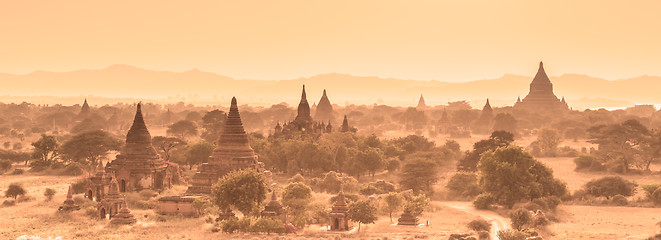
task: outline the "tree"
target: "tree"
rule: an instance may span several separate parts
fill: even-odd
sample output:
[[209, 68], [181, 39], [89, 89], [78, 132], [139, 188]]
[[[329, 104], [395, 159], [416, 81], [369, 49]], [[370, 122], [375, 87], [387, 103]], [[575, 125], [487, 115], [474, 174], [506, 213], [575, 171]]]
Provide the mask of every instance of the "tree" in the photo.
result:
[[262, 175], [251, 169], [245, 169], [240, 171], [233, 171], [227, 174], [212, 186], [211, 198], [213, 203], [221, 209], [227, 209], [231, 207], [235, 208], [247, 216], [257, 212], [259, 206], [266, 198], [266, 184]]
[[69, 140], [63, 143], [60, 152], [65, 160], [78, 162], [89, 161], [92, 165], [97, 164], [98, 161], [108, 155], [109, 151], [118, 151], [123, 143], [118, 139], [107, 132], [100, 130], [82, 133], [74, 136]]
[[400, 183], [403, 189], [412, 189], [416, 193], [424, 192], [430, 194], [428, 193], [433, 193], [433, 186], [438, 180], [438, 167], [435, 162], [431, 160], [420, 158], [416, 158], [408, 161], [404, 166], [400, 173]]
[[348, 218], [354, 221], [359, 223], [359, 230], [360, 232], [361, 223], [364, 224], [374, 223], [377, 219], [376, 212], [378, 210], [367, 201], [362, 200], [350, 203], [348, 207]]
[[287, 212], [292, 214], [297, 223], [298, 227], [303, 227], [305, 224], [305, 216], [308, 206], [312, 200], [312, 189], [308, 186], [303, 183], [299, 182], [292, 182], [285, 187], [282, 196], [282, 201], [283, 205], [287, 208]]
[[213, 142], [217, 141], [221, 131], [224, 125], [224, 123], [227, 117], [226, 113], [217, 109], [215, 109], [206, 113], [202, 118], [202, 126], [204, 130], [201, 135], [202, 138], [209, 142]]
[[465, 157], [459, 160], [457, 164], [457, 170], [462, 171], [472, 172], [477, 171], [477, 166], [480, 159], [481, 154], [488, 151], [497, 149], [499, 147], [505, 147], [510, 145], [514, 140], [513, 134], [509, 132], [505, 131], [494, 131], [488, 139], [477, 141], [479, 142], [474, 143], [472, 151], [468, 151]]
[[177, 136], [181, 139], [186, 139], [186, 136], [190, 135], [194, 135], [193, 136], [198, 134], [197, 126], [194, 122], [187, 120], [181, 120], [169, 126], [166, 132], [169, 135], [173, 135]]
[[497, 201], [500, 204], [510, 208], [519, 200], [546, 196], [554, 196], [566, 193], [566, 185], [558, 180], [554, 179], [550, 169], [536, 160], [528, 153], [523, 151], [521, 147], [515, 146], [497, 148], [495, 151], [490, 151], [483, 154], [478, 165], [479, 173], [479, 183], [483, 191], [492, 195]]
[[214, 145], [210, 143], [205, 141], [201, 141], [196, 143], [189, 146], [188, 147], [185, 154], [186, 160], [189, 166], [189, 169], [192, 169], [192, 166], [198, 164], [203, 163], [208, 161], [209, 156], [213, 153]]
[[51, 201], [54, 196], [56, 193], [56, 191], [54, 189], [50, 188], [46, 188], [44, 192], [44, 196], [46, 197], [47, 201]]
[[420, 216], [429, 205], [429, 201], [425, 194], [417, 194], [419, 195], [412, 196], [409, 200], [405, 205], [405, 208], [408, 209], [411, 214], [415, 216]]
[[[51, 135], [42, 134], [40, 139], [35, 142], [31, 144], [34, 148], [32, 155], [32, 157], [43, 161], [50, 162], [54, 160], [58, 155], [58, 150], [59, 144], [55, 137]], [[27, 165], [27, 160], [26, 163]]]
[[560, 133], [556, 130], [547, 128], [542, 128], [544, 129], [539, 130], [538, 136], [536, 140], [530, 144], [534, 148], [533, 154], [537, 154], [541, 156], [556, 156], [558, 151], [558, 146], [562, 141], [562, 137]]
[[532, 221], [532, 215], [531, 215], [529, 210], [522, 208], [520, 208], [510, 212], [509, 217], [511, 221], [512, 225], [512, 227], [518, 231], [521, 231], [524, 226], [530, 224]]
[[392, 212], [399, 210], [402, 207], [403, 203], [403, 199], [401, 195], [399, 193], [395, 192], [391, 192], [387, 194], [385, 194], [382, 198], [383, 205], [382, 208], [383, 210], [389, 213], [390, 220], [392, 223]]
[[16, 199], [18, 196], [23, 195], [27, 192], [25, 190], [20, 184], [16, 183], [11, 183], [5, 193], [5, 197], [10, 197]]
[[181, 146], [186, 145], [186, 142], [178, 138], [174, 137], [173, 137], [156, 136], [152, 138], [152, 143], [160, 153], [164, 160], [169, 161], [171, 156], [171, 151], [175, 148]]
[[636, 184], [630, 181], [626, 180], [619, 176], [608, 176], [598, 179], [592, 180], [585, 184], [584, 188], [587, 193], [596, 196], [602, 196], [608, 199], [615, 195], [632, 196], [635, 192]]
[[85, 119], [73, 127], [70, 131], [71, 133], [76, 134], [91, 131], [101, 130], [104, 129], [105, 121], [101, 116], [95, 114]]
[[284, 226], [280, 221], [273, 219], [269, 217], [260, 217], [252, 224], [251, 229], [252, 231], [257, 232], [266, 232], [268, 236], [271, 232], [277, 233], [281, 233], [285, 231], [285, 227]]
[[377, 170], [383, 168], [384, 164], [383, 158], [381, 153], [375, 148], [369, 147], [363, 151], [359, 152], [359, 153], [356, 157], [356, 158], [363, 167], [368, 170], [368, 171], [373, 177]]
[[637, 163], [636, 160], [641, 158], [642, 149], [651, 132], [637, 120], [633, 119], [619, 124], [601, 125], [595, 126], [588, 129], [590, 143], [598, 144], [598, 149], [597, 154], [607, 163], [614, 163], [609, 167], [617, 172], [627, 173], [632, 166], [638, 165], [642, 167], [644, 163]]

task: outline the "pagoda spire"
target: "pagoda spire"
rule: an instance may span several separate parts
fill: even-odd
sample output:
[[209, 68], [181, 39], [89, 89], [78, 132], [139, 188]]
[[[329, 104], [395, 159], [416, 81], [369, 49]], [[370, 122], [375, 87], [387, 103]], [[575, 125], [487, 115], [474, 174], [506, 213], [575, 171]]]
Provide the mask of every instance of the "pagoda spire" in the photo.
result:
[[144, 121], [142, 112], [141, 111], [141, 103], [138, 102], [136, 112], [133, 123], [127, 134], [126, 143], [151, 143], [151, 136], [148, 130]]
[[419, 101], [417, 107], [418, 108], [426, 108], [427, 106], [425, 102], [425, 100], [423, 96], [423, 95], [422, 93], [419, 99]]

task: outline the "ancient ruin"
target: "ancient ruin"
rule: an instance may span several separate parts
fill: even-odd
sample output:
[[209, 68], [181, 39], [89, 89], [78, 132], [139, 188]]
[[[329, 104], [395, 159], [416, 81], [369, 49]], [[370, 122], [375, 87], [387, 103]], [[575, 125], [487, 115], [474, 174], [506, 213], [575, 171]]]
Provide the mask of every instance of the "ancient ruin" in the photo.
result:
[[417, 110], [423, 110], [427, 108], [428, 107], [425, 102], [423, 95], [421, 93], [420, 99], [419, 97], [418, 105], [416, 107]]
[[81, 118], [85, 118], [85, 117], [89, 116], [90, 112], [90, 108], [88, 104], [86, 97], [79, 113], [79, 117]]
[[340, 131], [343, 132], [348, 132], [352, 131], [352, 129], [349, 125], [348, 120], [346, 115], [344, 115], [343, 123], [342, 123]]
[[121, 203], [121, 207], [118, 213], [112, 218], [110, 222], [111, 224], [124, 225], [128, 225], [135, 224], [137, 221], [133, 214], [130, 211], [127, 207], [125, 201]]
[[352, 227], [352, 223], [347, 216], [348, 212], [348, 208], [342, 187], [341, 187], [340, 191], [337, 196], [335, 204], [333, 206], [331, 211], [329, 215], [330, 217], [330, 231], [349, 231]]
[[162, 189], [171, 187], [173, 175], [177, 175], [177, 171], [161, 158], [157, 153], [152, 144], [152, 138], [145, 124], [141, 110], [141, 104], [138, 103], [136, 112], [133, 123], [127, 134], [125, 145], [116, 159], [109, 163], [108, 169], [117, 179], [120, 192], [148, 189]]
[[266, 205], [264, 209], [261, 213], [262, 218], [263, 217], [267, 217], [274, 218], [272, 219], [283, 221], [281, 222], [286, 223], [286, 215], [284, 214], [284, 210], [282, 204], [277, 200], [276, 193], [274, 190], [272, 193], [271, 199]]
[[71, 186], [69, 186], [66, 199], [63, 203], [63, 205], [59, 207], [58, 211], [62, 211], [66, 212], [71, 211], [80, 210], [80, 208], [74, 201], [72, 197], [72, 193]]
[[397, 226], [398, 225], [402, 225], [417, 226], [418, 224], [419, 219], [411, 214], [409, 209], [407, 208], [406, 207], [404, 211], [398, 220]]
[[520, 109], [533, 112], [563, 110], [568, 110], [567, 102], [559, 100], [553, 92], [553, 85], [545, 72], [542, 61], [540, 62], [538, 71], [530, 85], [530, 89], [528, 95], [521, 101], [517, 100], [514, 106], [515, 109]]
[[107, 192], [109, 192], [110, 184], [112, 179], [111, 175], [106, 173], [105, 168], [100, 160], [95, 170], [94, 174], [89, 176], [87, 183], [88, 183], [87, 188], [85, 192], [85, 197], [91, 200], [96, 201], [101, 201]]
[[211, 193], [211, 186], [217, 182], [220, 178], [231, 171], [246, 169], [253, 169], [258, 170], [259, 166], [257, 156], [250, 145], [247, 135], [243, 127], [238, 108], [236, 98], [232, 98], [230, 109], [223, 131], [220, 135], [217, 145], [212, 154], [209, 158], [208, 163], [204, 163], [198, 168], [198, 172], [193, 177], [192, 184], [187, 191], [187, 195], [197, 195], [202, 194], [207, 195]]
[[323, 93], [318, 105], [316, 106], [315, 115], [314, 119], [317, 121], [327, 122], [331, 122], [335, 120], [335, 116], [333, 110], [333, 108], [327, 96], [326, 91], [324, 88]]
[[104, 219], [109, 218], [113, 218], [119, 211], [120, 205], [125, 202], [124, 196], [120, 195], [119, 188], [117, 180], [113, 178], [111, 182], [109, 192], [104, 197], [97, 205], [97, 214], [100, 218]]

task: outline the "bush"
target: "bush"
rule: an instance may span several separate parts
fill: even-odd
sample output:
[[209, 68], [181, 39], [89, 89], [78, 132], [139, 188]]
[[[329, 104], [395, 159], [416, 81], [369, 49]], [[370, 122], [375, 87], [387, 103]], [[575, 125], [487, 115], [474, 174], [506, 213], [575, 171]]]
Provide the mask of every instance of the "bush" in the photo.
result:
[[14, 171], [10, 174], [13, 175], [21, 175], [25, 172], [24, 171], [23, 169], [14, 169]]
[[12, 161], [4, 159], [3, 159], [1, 160], [0, 161], [0, 173], [3, 173], [7, 171], [11, 168], [12, 164]]
[[13, 206], [17, 203], [16, 202], [15, 200], [7, 200], [3, 201], [2, 205], [5, 206]]
[[652, 194], [651, 198], [654, 203], [658, 205], [661, 204], [661, 188], [657, 189], [652, 193]]
[[528, 236], [524, 233], [520, 231], [509, 230], [505, 230], [503, 231], [499, 231], [497, 235], [500, 240], [525, 240]]
[[466, 196], [471, 197], [478, 195], [480, 192], [479, 186], [477, 180], [477, 175], [474, 173], [466, 172], [458, 172], [451, 177], [446, 186], [450, 190], [462, 196]]
[[45, 170], [50, 167], [51, 163], [48, 161], [39, 160], [35, 160], [35, 161], [30, 162], [29, 166], [31, 171], [38, 172], [44, 171]]
[[575, 170], [590, 169], [596, 159], [594, 157], [586, 155], [582, 155], [574, 159], [574, 162], [576, 166]]
[[482, 193], [477, 196], [473, 202], [473, 205], [478, 209], [489, 209], [491, 205], [495, 203], [495, 200], [493, 196], [489, 193]]
[[76, 194], [85, 193], [86, 190], [88, 185], [88, 181], [87, 178], [82, 178], [78, 180], [78, 181], [71, 185], [72, 190], [72, 194]]
[[626, 180], [619, 176], [608, 176], [602, 178], [590, 181], [584, 185], [584, 188], [588, 194], [595, 196], [602, 196], [608, 199], [614, 195], [631, 196], [635, 193], [636, 184], [630, 181]]
[[44, 196], [46, 197], [47, 201], [51, 201], [53, 197], [56, 193], [57, 192], [53, 189], [51, 188], [46, 188], [44, 192]]
[[651, 183], [653, 184], [645, 184], [641, 185], [641, 190], [642, 188], [645, 192], [647, 197], [651, 200], [653, 200], [653, 194], [660, 186], [661, 188], [661, 184], [655, 183]]
[[370, 183], [366, 186], [360, 189], [360, 194], [368, 196], [374, 194], [383, 194], [396, 191], [395, 190], [395, 185], [389, 182], [385, 182], [384, 180], [380, 180], [375, 182]]
[[478, 234], [478, 239], [481, 240], [489, 240], [490, 238], [490, 233], [487, 231], [479, 231]]
[[98, 217], [97, 214], [98, 214], [97, 209], [95, 206], [90, 206], [86, 208], [85, 209], [85, 215], [90, 218], [94, 219]]
[[468, 228], [476, 232], [485, 231], [489, 232], [491, 228], [491, 223], [483, 219], [476, 219], [478, 220], [474, 220], [468, 223]]
[[624, 206], [628, 205], [628, 201], [627, 198], [622, 195], [618, 194], [612, 197], [612, 203], [618, 206]]
[[224, 220], [219, 223], [219, 227], [222, 232], [229, 233], [233, 233], [238, 230], [239, 230], [239, 222], [237, 218], [236, 217], [232, 217], [228, 219], [226, 219]]
[[289, 183], [294, 183], [296, 182], [305, 183], [305, 179], [300, 173], [298, 174], [297, 174], [291, 178], [289, 179]]
[[250, 228], [252, 232], [266, 232], [267, 234], [274, 233], [282, 233], [286, 230], [285, 229], [284, 225], [279, 221], [268, 217], [259, 217], [253, 224]]
[[532, 222], [532, 218], [531, 214], [528, 210], [523, 208], [519, 208], [510, 212], [509, 216], [513, 228], [519, 231], [526, 225], [528, 225]]
[[29, 195], [24, 194], [19, 196], [18, 196], [17, 200], [15, 201], [19, 203], [22, 202], [27, 202], [35, 200], [35, 198]]
[[331, 172], [326, 173], [322, 183], [322, 187], [326, 192], [331, 193], [335, 193], [339, 192], [341, 186], [341, 182], [337, 175], [337, 173], [333, 171], [329, 171]]

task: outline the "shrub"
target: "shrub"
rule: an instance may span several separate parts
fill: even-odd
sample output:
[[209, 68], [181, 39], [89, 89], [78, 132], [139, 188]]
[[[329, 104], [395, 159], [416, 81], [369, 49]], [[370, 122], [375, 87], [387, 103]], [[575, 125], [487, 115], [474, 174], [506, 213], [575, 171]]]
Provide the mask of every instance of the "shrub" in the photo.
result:
[[268, 217], [259, 217], [253, 224], [250, 228], [252, 232], [266, 232], [267, 234], [274, 233], [282, 233], [286, 230], [285, 229], [284, 225], [279, 221]]
[[51, 163], [48, 161], [39, 160], [35, 160], [35, 161], [30, 162], [29, 166], [31, 171], [38, 172], [39, 172], [46, 170], [49, 166], [50, 168]]
[[323, 180], [322, 185], [323, 188], [326, 192], [331, 193], [335, 193], [339, 192], [341, 186], [341, 182], [337, 175], [337, 173], [333, 171], [329, 171], [331, 172], [326, 173]]
[[651, 200], [653, 200], [652, 197], [654, 192], [661, 187], [661, 184], [655, 183], [651, 183], [653, 184], [645, 184], [641, 185], [641, 190], [642, 188], [645, 192], [647, 197]]
[[574, 162], [576, 166], [575, 170], [590, 169], [596, 159], [594, 157], [586, 155], [582, 155], [574, 159]]
[[627, 198], [622, 195], [618, 194], [614, 196], [613, 195], [611, 202], [612, 200], [612, 203], [618, 206], [625, 206], [629, 203], [628, 202]]
[[483, 219], [476, 219], [478, 220], [474, 220], [468, 223], [468, 228], [476, 232], [485, 231], [489, 232], [491, 228], [491, 223]]
[[519, 231], [526, 225], [528, 225], [532, 222], [532, 218], [531, 214], [528, 210], [523, 208], [519, 208], [510, 212], [509, 216], [513, 228]]
[[528, 236], [524, 233], [520, 231], [509, 230], [505, 230], [503, 231], [499, 231], [497, 235], [500, 240], [525, 240], [527, 237]]
[[13, 206], [17, 203], [16, 202], [15, 200], [7, 200], [3, 201], [2, 205], [5, 206]]
[[289, 183], [294, 183], [296, 182], [305, 183], [305, 179], [300, 173], [298, 174], [297, 174], [291, 178], [289, 179]]
[[409, 210], [412, 215], [416, 216], [420, 216], [425, 209], [429, 206], [429, 202], [425, 194], [418, 194], [420, 195], [413, 196], [408, 203], [405, 204], [405, 208]]
[[493, 196], [489, 193], [482, 193], [477, 196], [473, 202], [473, 205], [478, 209], [489, 209], [491, 205], [495, 203], [495, 200]]
[[82, 178], [78, 180], [78, 181], [71, 185], [72, 190], [72, 194], [76, 194], [83, 193], [85, 192], [88, 185], [88, 181], [87, 178]]
[[551, 210], [555, 211], [557, 207], [561, 202], [561, 199], [555, 196], [551, 196], [543, 198], [547, 204], [548, 208]]
[[20, 203], [21, 202], [27, 202], [35, 200], [35, 198], [29, 195], [24, 194], [19, 196], [18, 197], [16, 201]]
[[531, 203], [533, 203], [541, 207], [539, 208], [541, 209], [535, 209], [537, 210], [548, 211], [549, 209], [548, 203], [547, 203], [545, 199], [538, 198], [531, 201]]
[[97, 214], [97, 208], [94, 206], [88, 206], [90, 207], [85, 208], [85, 214], [86, 216], [91, 218], [94, 219], [98, 217]]
[[13, 175], [20, 175], [24, 173], [24, 170], [22, 169], [14, 169], [14, 171], [10, 174]]
[[490, 235], [488, 231], [479, 231], [478, 234], [478, 239], [481, 240], [488, 240], [490, 239]]
[[653, 202], [658, 205], [661, 204], [661, 188], [657, 189], [653, 192], [651, 197]]
[[238, 230], [239, 230], [239, 222], [237, 218], [235, 217], [231, 217], [220, 222], [219, 225], [220, 230], [226, 233], [233, 233]]
[[57, 192], [53, 189], [51, 188], [46, 188], [44, 192], [44, 196], [46, 197], [47, 201], [51, 201], [53, 197], [56, 193]]
[[366, 186], [362, 188], [361, 188], [359, 192], [363, 195], [367, 195], [368, 196], [374, 194], [383, 194], [396, 191], [395, 190], [395, 185], [389, 182], [387, 182], [383, 180], [378, 180], [378, 181], [370, 183]]
[[632, 196], [635, 192], [636, 184], [630, 181], [626, 180], [619, 176], [608, 176], [598, 179], [592, 180], [585, 184], [584, 188], [588, 194], [595, 196], [602, 196], [608, 199], [615, 195]]
[[11, 168], [12, 164], [12, 161], [4, 159], [3, 159], [1, 160], [0, 161], [0, 173], [2, 173], [7, 171]]
[[25, 190], [20, 184], [16, 183], [11, 183], [5, 193], [5, 197], [12, 198], [13, 198], [16, 200], [17, 197], [25, 194], [26, 192]]

